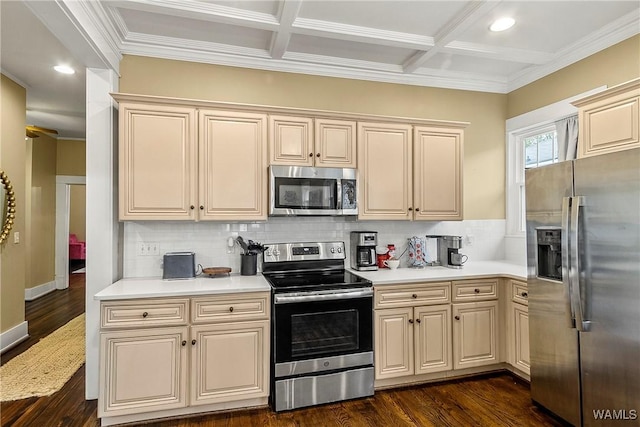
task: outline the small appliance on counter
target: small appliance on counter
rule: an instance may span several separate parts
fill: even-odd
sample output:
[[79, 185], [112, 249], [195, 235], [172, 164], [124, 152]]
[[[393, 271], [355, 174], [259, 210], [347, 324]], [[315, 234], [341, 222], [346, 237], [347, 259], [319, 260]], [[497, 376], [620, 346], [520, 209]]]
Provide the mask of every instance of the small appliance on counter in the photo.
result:
[[191, 252], [170, 252], [163, 255], [163, 279], [186, 279], [195, 278], [196, 273], [195, 264], [195, 253]]
[[373, 231], [351, 231], [351, 238], [350, 252], [351, 256], [351, 268], [361, 271], [369, 271], [378, 269], [376, 252], [377, 238], [377, 232]]
[[427, 235], [426, 238], [433, 238], [437, 239], [438, 263], [442, 266], [450, 268], [461, 269], [463, 265], [467, 260], [467, 256], [458, 252], [462, 247], [462, 236], [434, 235]]

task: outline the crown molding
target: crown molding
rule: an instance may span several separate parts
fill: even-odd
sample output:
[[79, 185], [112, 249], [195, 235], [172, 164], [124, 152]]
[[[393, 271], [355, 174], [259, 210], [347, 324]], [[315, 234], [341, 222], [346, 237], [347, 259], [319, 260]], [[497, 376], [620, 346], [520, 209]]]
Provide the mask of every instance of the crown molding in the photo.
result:
[[551, 53], [520, 49], [487, 45], [469, 42], [455, 41], [446, 45], [441, 51], [461, 55], [511, 62], [530, 64], [543, 64], [554, 59], [556, 55]]

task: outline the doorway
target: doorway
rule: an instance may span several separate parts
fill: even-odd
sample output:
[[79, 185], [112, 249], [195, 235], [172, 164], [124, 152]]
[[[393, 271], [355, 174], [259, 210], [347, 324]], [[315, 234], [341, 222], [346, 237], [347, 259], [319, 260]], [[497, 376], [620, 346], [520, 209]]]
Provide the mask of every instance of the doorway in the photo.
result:
[[[55, 275], [56, 289], [64, 289], [68, 288], [69, 284], [70, 265], [69, 260], [69, 240], [71, 216], [72, 194], [79, 198], [78, 194], [83, 193], [72, 187], [81, 186], [86, 187], [86, 176], [56, 176], [56, 230], [55, 247]], [[86, 217], [86, 208], [84, 216]]]

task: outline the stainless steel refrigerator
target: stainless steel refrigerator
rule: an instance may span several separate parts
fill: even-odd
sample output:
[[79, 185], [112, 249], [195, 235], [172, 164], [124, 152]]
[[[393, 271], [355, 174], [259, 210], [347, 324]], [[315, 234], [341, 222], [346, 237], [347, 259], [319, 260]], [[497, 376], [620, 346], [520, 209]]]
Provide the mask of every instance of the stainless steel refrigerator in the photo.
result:
[[615, 153], [559, 163], [525, 171], [531, 377], [531, 395], [535, 402], [576, 426], [640, 425], [640, 148]]

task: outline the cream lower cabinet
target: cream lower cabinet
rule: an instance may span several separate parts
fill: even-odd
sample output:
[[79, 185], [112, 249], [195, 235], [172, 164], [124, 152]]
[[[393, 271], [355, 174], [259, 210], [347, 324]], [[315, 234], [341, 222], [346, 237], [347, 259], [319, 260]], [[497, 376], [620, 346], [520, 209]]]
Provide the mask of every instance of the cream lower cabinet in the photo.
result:
[[499, 322], [498, 279], [484, 279], [482, 280], [469, 280], [453, 282], [453, 302], [452, 306], [453, 324], [453, 361], [454, 369], [461, 369], [496, 364], [500, 362], [499, 349], [499, 339], [500, 333]]
[[528, 305], [528, 297], [527, 284], [521, 281], [510, 280], [508, 285], [511, 292], [511, 298], [508, 305], [508, 347], [508, 363], [512, 366], [528, 376], [530, 372], [529, 330]]
[[137, 421], [212, 410], [266, 404], [269, 391], [269, 292], [258, 292], [187, 298], [143, 299], [105, 302], [101, 304], [102, 320], [100, 356], [100, 389], [97, 415], [109, 424]]
[[388, 123], [358, 123], [358, 165], [360, 182], [359, 199], [359, 219], [376, 220], [463, 220], [462, 195], [463, 125], [451, 123], [451, 127], [440, 126], [416, 126]]
[[423, 284], [409, 285], [393, 285], [376, 287], [375, 332], [375, 357], [376, 381], [446, 371], [452, 369], [451, 330], [451, 315], [449, 282], [427, 285]]

